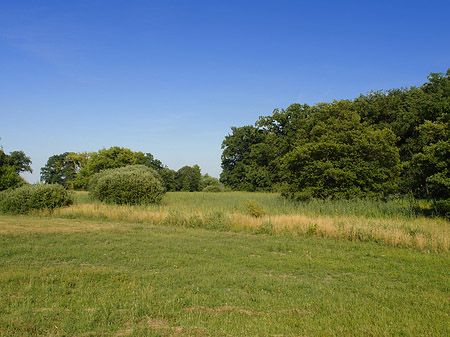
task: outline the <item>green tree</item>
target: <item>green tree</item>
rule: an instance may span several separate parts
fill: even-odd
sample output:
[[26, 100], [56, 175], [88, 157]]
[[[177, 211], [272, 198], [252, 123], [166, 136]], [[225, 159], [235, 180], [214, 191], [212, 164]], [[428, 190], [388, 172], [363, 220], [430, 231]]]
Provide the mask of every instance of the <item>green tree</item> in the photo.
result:
[[215, 186], [220, 187], [221, 185], [220, 180], [207, 174], [206, 174], [202, 176], [201, 180], [201, 184], [199, 189], [202, 190], [207, 187], [211, 186]]
[[160, 175], [167, 190], [176, 190], [176, 185], [175, 180], [176, 172], [168, 168], [159, 160], [154, 158], [151, 153], [135, 152], [129, 149], [115, 146], [108, 149], [101, 149], [96, 152], [82, 152], [80, 153], [68, 152], [50, 157], [45, 167], [41, 168], [41, 181], [47, 183], [56, 183], [61, 184], [70, 189], [87, 189], [89, 181], [94, 175], [106, 169], [123, 167], [130, 165], [144, 165], [155, 170]]
[[155, 158], [151, 153], [135, 152], [127, 148], [115, 146], [108, 149], [102, 149], [96, 152], [85, 153], [82, 161], [83, 163], [77, 174], [75, 182], [78, 188], [87, 189], [89, 181], [93, 175], [107, 169], [124, 167], [130, 165], [144, 165], [155, 170], [160, 175], [167, 190], [175, 190], [176, 186], [175, 179], [176, 172], [168, 168], [159, 160]]
[[5, 190], [10, 188], [14, 188], [19, 187], [25, 184], [26, 184], [25, 180], [17, 173], [13, 167], [6, 165], [0, 167], [0, 191]]
[[177, 173], [177, 172], [173, 170], [166, 167], [162, 168], [162, 169], [157, 171], [161, 177], [163, 184], [165, 185], [166, 191], [176, 191], [177, 187], [176, 177]]
[[10, 155], [5, 154], [2, 147], [0, 147], [0, 191], [5, 190], [10, 188], [14, 188], [19, 187], [27, 183], [25, 181], [19, 174], [19, 173], [27, 171], [32, 173], [31, 166], [31, 159], [25, 155], [24, 151], [15, 151], [10, 153]]
[[[285, 194], [301, 193], [308, 195], [338, 196], [363, 195], [392, 192], [410, 193], [417, 197], [438, 198], [447, 198], [449, 193], [449, 134], [448, 130], [450, 110], [450, 69], [444, 74], [433, 72], [422, 86], [381, 91], [373, 91], [366, 95], [361, 95], [352, 101], [339, 101], [329, 104], [320, 103], [313, 106], [293, 104], [285, 110], [275, 110], [271, 116], [260, 117], [254, 126], [234, 127], [222, 144], [222, 169], [221, 180], [228, 188], [246, 190], [279, 190], [281, 185]], [[357, 147], [364, 153], [372, 147], [380, 147], [371, 149], [374, 154], [384, 148], [387, 155], [392, 155], [393, 161], [385, 157], [386, 166], [372, 167], [377, 176], [372, 178], [371, 171], [356, 173], [363, 168], [374, 166], [376, 161], [369, 157], [361, 159]], [[314, 185], [321, 176], [323, 186], [335, 185], [334, 192], [327, 188]], [[397, 149], [401, 165], [397, 165], [397, 155], [393, 152], [393, 147]], [[338, 153], [345, 161], [332, 157], [334, 152]], [[368, 177], [367, 182], [358, 178], [362, 173]], [[332, 160], [323, 157], [322, 153], [329, 153]], [[354, 137], [353, 142], [345, 140], [348, 135]], [[292, 178], [297, 181], [295, 187]]]
[[32, 173], [31, 164], [32, 162], [30, 157], [26, 156], [24, 152], [22, 151], [14, 151], [12, 152], [11, 152], [8, 159], [9, 163], [9, 166], [13, 167], [16, 173], [28, 172]]
[[64, 186], [64, 187], [73, 189], [77, 173], [78, 166], [76, 160], [76, 154], [68, 152], [64, 152], [66, 153], [51, 156], [48, 160], [45, 166], [41, 168], [40, 176], [41, 182], [48, 184], [59, 184]]
[[424, 93], [424, 98], [421, 103], [423, 112], [426, 110], [425, 121], [416, 127], [417, 133], [417, 143], [419, 150], [414, 153], [408, 168], [409, 177], [413, 193], [419, 197], [424, 197], [434, 199], [450, 199], [450, 68], [445, 74], [437, 73], [432, 73], [428, 78], [428, 82], [423, 85], [421, 89]]
[[185, 166], [181, 168], [177, 171], [175, 180], [177, 185], [177, 190], [182, 191], [188, 191], [192, 192], [200, 190], [202, 181], [202, 177], [200, 168], [197, 164], [193, 166]]
[[409, 176], [408, 176], [411, 188], [417, 197], [432, 199], [450, 199], [450, 113], [444, 114], [435, 122], [427, 121], [418, 128], [419, 134], [419, 143], [421, 146], [421, 151], [413, 155], [410, 165]]
[[[440, 138], [442, 149], [437, 144], [437, 139], [424, 142], [424, 137], [428, 137], [427, 134], [433, 135], [440, 124], [445, 124], [445, 115], [450, 112], [450, 69], [445, 74], [439, 73], [433, 73], [428, 77], [428, 81], [421, 86], [401, 89], [373, 92], [365, 96], [361, 96], [354, 100], [353, 109], [358, 112], [364, 122], [367, 122], [377, 128], [390, 127], [397, 136], [397, 143], [403, 168], [401, 176], [399, 191], [405, 193], [411, 193], [417, 197], [433, 197], [443, 193], [431, 192], [439, 185], [445, 185], [442, 179], [446, 176], [445, 169], [445, 155], [438, 155], [445, 147], [448, 137], [445, 133], [441, 133]], [[432, 163], [440, 160], [440, 165]]]
[[159, 174], [164, 184], [167, 191], [172, 191], [176, 190], [176, 171], [170, 169], [159, 160], [157, 159], [150, 153], [135, 152], [136, 156], [136, 164], [140, 165], [144, 165], [153, 169]]
[[113, 168], [118, 168], [137, 164], [137, 156], [132, 150], [125, 148], [115, 146], [108, 149], [103, 148], [96, 152], [92, 152], [88, 154], [88, 158], [84, 167], [78, 173], [76, 179], [76, 185], [80, 188], [87, 189], [90, 178], [95, 174], [103, 170]]
[[398, 177], [400, 170], [400, 163], [398, 150], [395, 145], [396, 137], [390, 129], [376, 129], [362, 123], [358, 114], [351, 110], [351, 101], [336, 101], [331, 104], [320, 104], [302, 131], [302, 137], [298, 138], [294, 148], [283, 159], [282, 171], [284, 183], [283, 188], [283, 195], [288, 197], [301, 199], [313, 197], [325, 198], [329, 197], [338, 198], [344, 198], [385, 195], [396, 191]]
[[307, 105], [293, 104], [285, 110], [274, 109], [272, 116], [260, 117], [255, 126], [233, 127], [232, 133], [226, 136], [222, 144], [222, 166], [223, 170], [220, 179], [224, 185], [236, 190], [261, 191], [275, 191], [280, 188], [281, 180], [281, 160], [291, 149], [301, 130], [301, 126], [310, 114], [312, 109]]
[[253, 126], [244, 126], [242, 127], [232, 127], [232, 134], [227, 135], [222, 144], [223, 153], [222, 154], [222, 172], [220, 176], [220, 180], [224, 185], [236, 190], [245, 190], [250, 191], [270, 189], [272, 183], [270, 179], [270, 175], [267, 169], [267, 163], [273, 155], [270, 147], [265, 141], [266, 133]]

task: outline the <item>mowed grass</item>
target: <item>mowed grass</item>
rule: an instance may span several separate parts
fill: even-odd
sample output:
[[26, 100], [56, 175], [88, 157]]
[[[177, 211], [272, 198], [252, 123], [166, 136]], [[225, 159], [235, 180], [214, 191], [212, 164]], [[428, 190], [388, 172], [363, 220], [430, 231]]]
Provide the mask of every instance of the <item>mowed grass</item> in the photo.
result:
[[260, 235], [170, 226], [158, 226], [146, 223], [22, 216], [15, 217], [1, 215], [0, 220], [0, 335], [5, 336], [450, 336], [450, 255], [382, 245], [375, 242], [357, 242], [303, 235]]
[[[58, 217], [120, 221], [126, 221], [183, 227], [202, 228], [226, 231], [271, 234], [312, 235], [329, 238], [336, 238], [352, 241], [369, 241], [391, 246], [410, 247], [419, 250], [442, 252], [450, 252], [450, 221], [440, 218], [425, 217], [422, 213], [427, 210], [428, 205], [405, 199], [394, 199], [387, 201], [363, 200], [314, 200], [307, 202], [292, 202], [272, 193], [227, 192], [219, 193], [185, 193], [181, 192], [167, 193], [161, 204], [146, 206], [129, 206], [105, 205], [91, 200], [88, 194], [77, 192], [75, 205], [55, 211], [52, 215]], [[251, 199], [262, 211], [261, 216], [254, 218], [246, 204]]]

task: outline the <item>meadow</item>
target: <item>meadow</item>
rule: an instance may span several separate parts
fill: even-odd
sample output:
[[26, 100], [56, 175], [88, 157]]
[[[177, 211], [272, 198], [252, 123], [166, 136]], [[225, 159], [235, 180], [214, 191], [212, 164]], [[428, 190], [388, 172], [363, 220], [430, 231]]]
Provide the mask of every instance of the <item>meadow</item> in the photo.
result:
[[309, 203], [288, 202], [274, 194], [254, 193], [168, 193], [160, 206], [119, 206], [96, 203], [86, 193], [77, 193], [75, 205], [54, 212], [19, 216], [0, 215], [0, 336], [446, 336], [450, 335], [450, 256], [448, 251], [449, 221], [426, 217], [411, 202], [393, 199], [387, 202], [365, 201], [313, 201]]
[[311, 235], [355, 241], [371, 241], [386, 245], [410, 247], [414, 249], [445, 252], [450, 251], [450, 222], [445, 219], [425, 216], [432, 211], [427, 203], [406, 199], [393, 198], [387, 201], [373, 200], [314, 200], [303, 202], [299, 202], [287, 200], [274, 193], [227, 192], [217, 193], [191, 192], [168, 192], [160, 204], [145, 206], [131, 206], [107, 205], [96, 202], [85, 192], [77, 192], [75, 205], [61, 209], [47, 215], [59, 217], [102, 220], [126, 221], [174, 226], [263, 234]]

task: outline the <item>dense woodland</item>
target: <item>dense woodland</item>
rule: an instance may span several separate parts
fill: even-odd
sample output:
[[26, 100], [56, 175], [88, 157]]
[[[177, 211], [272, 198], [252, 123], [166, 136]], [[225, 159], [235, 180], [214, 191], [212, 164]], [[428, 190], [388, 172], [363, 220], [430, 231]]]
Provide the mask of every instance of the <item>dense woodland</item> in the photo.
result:
[[352, 100], [342, 100], [310, 106], [303, 104], [293, 104], [284, 110], [275, 110], [271, 116], [262, 117], [253, 125], [232, 128], [231, 132], [223, 142], [221, 183], [234, 190], [259, 191], [279, 191], [286, 197], [298, 199], [321, 198], [383, 197], [392, 194], [407, 194], [418, 198], [437, 199], [450, 199], [450, 69], [446, 74], [432, 73], [425, 84], [419, 87], [371, 92]]
[[[353, 100], [342, 100], [310, 106], [305, 104], [292, 104], [288, 108], [274, 111], [272, 115], [260, 117], [254, 125], [234, 127], [222, 143], [222, 173], [219, 180], [202, 174], [199, 165], [185, 166], [177, 171], [172, 170], [150, 154], [119, 147], [80, 153], [68, 152], [51, 156], [41, 171], [41, 181], [45, 183], [60, 184], [69, 189], [88, 189], [89, 180], [96, 174], [104, 170], [131, 165], [144, 165], [156, 171], [167, 191], [200, 191], [207, 188], [223, 186], [232, 190], [281, 192], [283, 196], [294, 199], [325, 198], [383, 197], [393, 194], [436, 200], [450, 199], [450, 68], [446, 74], [431, 73], [426, 83], [419, 87], [370, 92]], [[26, 171], [31, 172], [31, 160], [21, 151], [13, 151], [9, 155], [0, 149], [0, 191], [26, 184], [19, 174]]]

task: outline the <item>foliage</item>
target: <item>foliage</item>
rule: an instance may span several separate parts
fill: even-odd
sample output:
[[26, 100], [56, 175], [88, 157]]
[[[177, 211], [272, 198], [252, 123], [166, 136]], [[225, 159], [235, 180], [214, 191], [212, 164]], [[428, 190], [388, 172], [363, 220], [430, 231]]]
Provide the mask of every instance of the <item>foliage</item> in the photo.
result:
[[165, 166], [160, 169], [157, 170], [161, 179], [164, 184], [166, 191], [175, 191], [177, 190], [177, 186], [176, 177], [177, 172]]
[[99, 200], [107, 203], [122, 204], [146, 204], [160, 202], [165, 191], [162, 183], [156, 171], [143, 165], [134, 165], [113, 169], [107, 169], [93, 176], [89, 184], [89, 189], [93, 197]]
[[202, 177], [200, 167], [197, 165], [191, 166], [185, 166], [181, 168], [177, 171], [175, 179], [178, 192], [179, 191], [188, 191], [192, 192], [200, 190], [202, 182]]
[[41, 168], [41, 181], [48, 183], [58, 183], [70, 189], [80, 189], [84, 190], [89, 189], [89, 181], [96, 174], [105, 170], [123, 167], [131, 165], [143, 165], [154, 170], [162, 181], [166, 191], [200, 191], [204, 188], [211, 185], [217, 186], [221, 186], [219, 180], [206, 174], [202, 177], [199, 165], [189, 166], [185, 166], [176, 171], [170, 169], [157, 159], [151, 153], [135, 152], [129, 149], [115, 146], [108, 149], [101, 149], [97, 152], [83, 153], [66, 152], [62, 154], [50, 157], [45, 167]]
[[222, 146], [223, 151], [222, 156], [222, 172], [219, 180], [225, 185], [235, 190], [241, 190], [250, 191], [263, 190], [271, 186], [271, 180], [265, 165], [267, 162], [267, 156], [272, 156], [270, 149], [264, 142], [265, 136], [263, 132], [252, 126], [245, 126], [238, 128], [232, 126], [232, 134], [225, 137]]
[[208, 187], [219, 187], [219, 189], [221, 189], [223, 185], [220, 183], [219, 179], [218, 179], [207, 174], [201, 176], [201, 185], [200, 187], [202, 190]]
[[97, 152], [91, 152], [85, 166], [79, 172], [76, 177], [76, 185], [85, 190], [88, 186], [88, 184], [93, 175], [107, 169], [118, 168], [136, 164], [137, 159], [135, 153], [129, 149], [115, 146], [108, 149], [101, 149]]
[[2, 166], [0, 166], [0, 191], [6, 190], [10, 188], [16, 188], [22, 186], [26, 184], [25, 180], [17, 173], [13, 167], [6, 165]]
[[447, 200], [438, 200], [434, 201], [433, 205], [437, 216], [439, 216], [446, 217], [449, 221], [450, 219], [450, 199], [445, 199]]
[[440, 116], [435, 122], [425, 121], [422, 125], [417, 128], [419, 133], [418, 142], [422, 151], [413, 154], [410, 165], [409, 176], [412, 188], [416, 196], [434, 199], [450, 199], [450, 109], [449, 112]]
[[31, 164], [31, 159], [25, 155], [24, 151], [13, 151], [8, 155], [4, 153], [3, 148], [0, 148], [0, 191], [6, 190], [10, 188], [14, 188], [22, 186], [27, 183], [25, 181], [19, 174], [23, 172], [28, 172], [32, 173]]
[[81, 166], [81, 163], [79, 159], [75, 159], [80, 155], [74, 153], [67, 152], [57, 155], [52, 156], [48, 159], [47, 163], [41, 170], [41, 181], [48, 184], [60, 184], [67, 188], [73, 189], [75, 185], [75, 180], [78, 172]]
[[28, 172], [32, 173], [31, 164], [32, 162], [30, 157], [26, 156], [24, 152], [22, 151], [14, 151], [12, 152], [11, 152], [8, 159], [9, 159], [9, 166], [13, 167], [16, 173]]
[[450, 68], [445, 74], [432, 73], [423, 86], [382, 91], [374, 91], [350, 101], [335, 101], [328, 104], [320, 103], [313, 106], [293, 104], [285, 110], [275, 110], [271, 116], [260, 117], [254, 126], [233, 127], [223, 142], [221, 183], [234, 190], [259, 191], [282, 191], [285, 196], [303, 199], [313, 197], [328, 198], [372, 196], [381, 197], [394, 193], [407, 194], [420, 198], [437, 199], [450, 199]]
[[283, 158], [282, 165], [284, 176], [283, 195], [293, 198], [306, 199], [310, 197], [331, 198], [348, 198], [383, 195], [389, 194], [396, 191], [398, 177], [400, 170], [398, 150], [395, 146], [395, 136], [390, 129], [374, 129], [361, 123], [359, 115], [350, 110], [350, 101], [339, 101], [332, 104], [323, 104], [310, 119], [309, 123], [302, 126], [301, 137], [297, 138], [296, 146]]
[[248, 199], [244, 204], [244, 205], [247, 209], [248, 213], [252, 216], [257, 218], [261, 217], [265, 215], [265, 212], [262, 205], [256, 201], [254, 200]]
[[106, 169], [123, 167], [130, 165], [144, 165], [157, 171], [164, 183], [166, 190], [176, 190], [175, 171], [171, 170], [164, 165], [150, 153], [136, 152], [129, 149], [115, 146], [108, 149], [101, 149], [96, 152], [82, 152], [80, 153], [68, 152], [50, 157], [45, 167], [41, 168], [41, 181], [48, 183], [57, 183], [71, 189], [88, 189], [90, 179], [96, 174]]
[[24, 214], [34, 210], [52, 210], [56, 208], [69, 205], [73, 203], [73, 196], [59, 184], [37, 184], [35, 185], [27, 185], [11, 190], [4, 191], [0, 193], [0, 209], [3, 213], [18, 214]]

